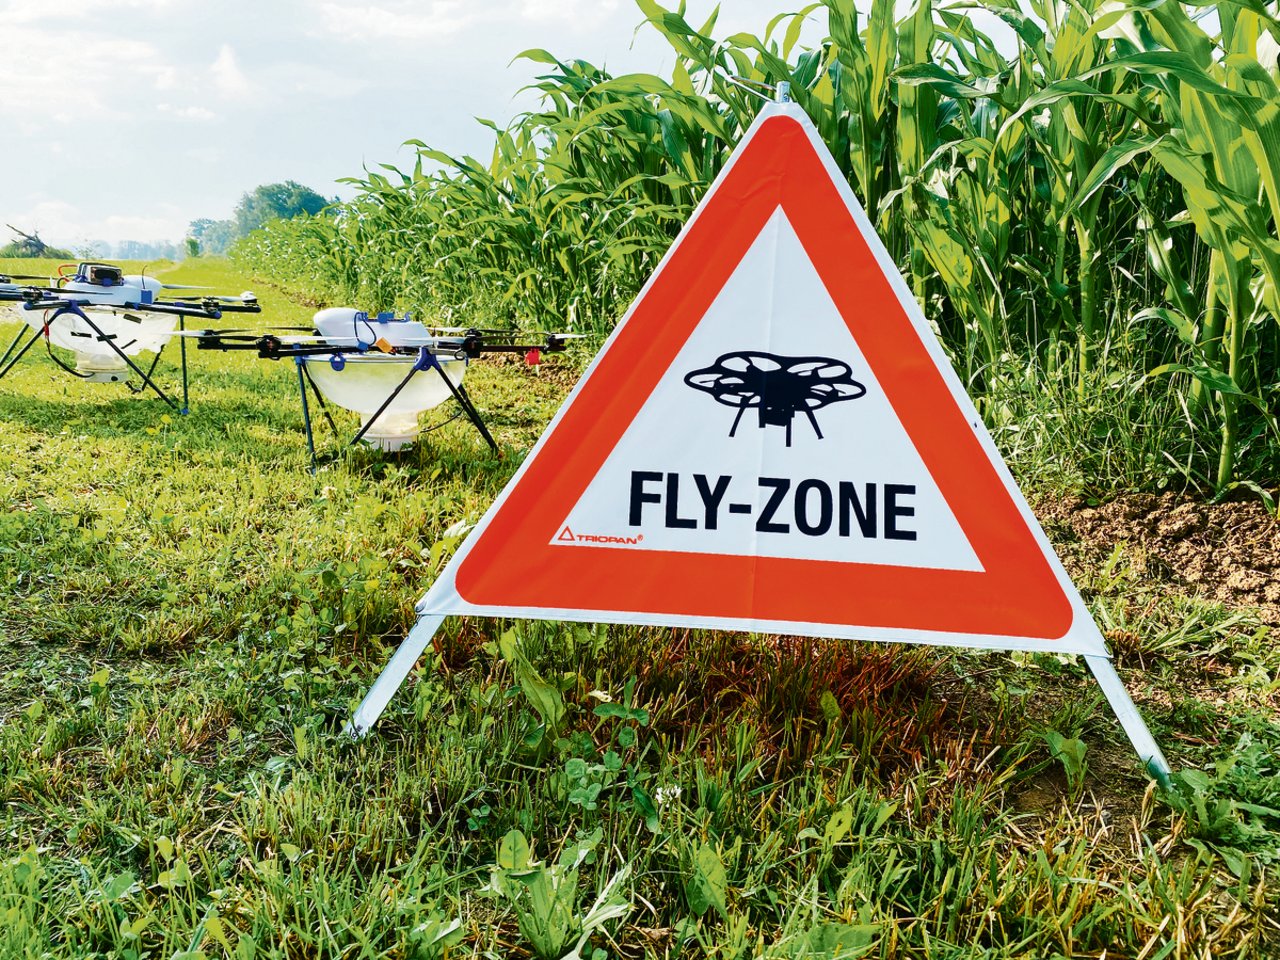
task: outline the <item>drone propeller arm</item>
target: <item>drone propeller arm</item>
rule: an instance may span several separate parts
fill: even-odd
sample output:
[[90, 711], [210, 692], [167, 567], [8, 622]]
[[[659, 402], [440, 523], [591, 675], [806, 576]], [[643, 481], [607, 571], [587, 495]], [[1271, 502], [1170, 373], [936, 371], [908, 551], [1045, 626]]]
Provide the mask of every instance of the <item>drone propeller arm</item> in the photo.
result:
[[234, 302], [219, 301], [217, 304], [217, 309], [224, 313], [261, 313], [261, 307], [256, 301]]
[[148, 304], [140, 303], [124, 303], [123, 308], [133, 311], [153, 313], [186, 317], [198, 317], [215, 320], [221, 318], [221, 310], [216, 306], [163, 302], [153, 302]]
[[[527, 354], [531, 351], [537, 350], [547, 353], [563, 352], [567, 347], [567, 339], [564, 335], [547, 334], [544, 342], [535, 344], [505, 343], [496, 343], [486, 340], [485, 335], [473, 334], [457, 340], [457, 350], [473, 360], [486, 353], [504, 353]], [[445, 342], [454, 343], [451, 339], [443, 338]]]
[[74, 299], [66, 297], [56, 297], [40, 291], [28, 290], [20, 299], [25, 302], [25, 308], [31, 310], [42, 310], [57, 309], [67, 307], [78, 307], [93, 306], [93, 301], [84, 299]]
[[445, 356], [460, 359], [476, 359], [485, 354], [500, 353], [527, 354], [532, 351], [561, 352], [567, 347], [567, 337], [549, 333], [543, 343], [497, 343], [487, 340], [484, 334], [475, 333], [456, 338], [442, 337], [427, 343], [375, 344], [360, 341], [345, 343], [319, 338], [286, 339], [272, 334], [242, 334], [208, 329], [195, 334], [198, 349], [223, 351], [252, 351], [265, 360], [314, 356], [359, 355], [418, 356], [422, 350], [434, 356]]
[[208, 330], [197, 333], [196, 340], [197, 348], [203, 350], [215, 350], [223, 352], [242, 351], [255, 352], [260, 358], [276, 360], [302, 356], [327, 356], [367, 352], [366, 347], [325, 344], [313, 345], [287, 342], [273, 335], [241, 334], [231, 334], [215, 330]]

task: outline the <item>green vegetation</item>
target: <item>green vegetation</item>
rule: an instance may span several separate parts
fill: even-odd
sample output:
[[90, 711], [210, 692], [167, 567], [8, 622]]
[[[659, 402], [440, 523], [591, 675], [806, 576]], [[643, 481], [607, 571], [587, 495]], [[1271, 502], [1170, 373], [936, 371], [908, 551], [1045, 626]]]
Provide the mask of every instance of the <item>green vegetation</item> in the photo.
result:
[[[317, 216], [332, 202], [308, 187], [290, 180], [284, 182], [258, 186], [241, 197], [230, 219], [222, 220], [198, 219], [189, 224], [189, 236], [186, 241], [189, 255], [197, 255], [201, 252], [213, 254], [224, 254], [236, 240], [272, 221]], [[195, 253], [191, 252], [191, 241], [195, 241]]]
[[17, 259], [40, 258], [68, 259], [73, 255], [68, 251], [52, 247], [42, 241], [37, 233], [28, 234], [9, 224], [9, 230], [16, 234], [16, 239], [0, 248], [0, 259]]
[[[179, 418], [154, 399], [64, 377], [37, 353], [0, 384], [0, 957], [82, 958], [429, 957], [1001, 958], [1006, 957], [1261, 958], [1280, 952], [1279, 650], [1253, 615], [1166, 593], [1124, 551], [1081, 567], [1080, 586], [1120, 651], [1122, 672], [1180, 773], [1168, 797], [1146, 780], [1083, 668], [1070, 657], [982, 654], [685, 631], [451, 620], [372, 738], [352, 745], [339, 730], [413, 618], [413, 604], [530, 447], [575, 377], [552, 360], [538, 376], [519, 364], [477, 363], [467, 377], [507, 456], [497, 460], [468, 425], [454, 421], [404, 456], [357, 453], [308, 476], [292, 368], [235, 355], [193, 354], [193, 414]], [[239, 290], [254, 283], [207, 257], [164, 270], [163, 279]], [[261, 323], [305, 323], [311, 311], [273, 295]]]
[[[1129, 4], [1091, 0], [986, 3], [1016, 34], [1010, 52], [976, 29], [965, 4], [918, 2], [898, 21], [893, 0], [875, 0], [864, 18], [851, 0], [826, 0], [805, 9], [826, 31], [821, 45], [801, 48], [802, 14], [778, 16], [764, 34], [714, 38], [715, 18], [700, 26], [650, 0], [636, 2], [676, 55], [672, 75], [611, 76], [587, 62], [532, 49], [522, 56], [546, 67], [537, 84], [545, 107], [496, 130], [492, 158], [455, 157], [422, 144], [413, 170], [385, 166], [351, 181], [360, 194], [331, 217], [270, 224], [238, 245], [241, 262], [316, 295], [428, 308], [458, 320], [606, 332], [638, 289], [759, 109], [759, 100], [729, 81], [733, 75], [764, 83], [789, 81], [938, 328], [988, 422], [998, 433], [1046, 436], [1027, 421], [1040, 416], [1063, 444], [1042, 454], [1043, 477], [1076, 485], [1198, 488], [1219, 493], [1276, 483], [1280, 449], [1275, 413], [1280, 387], [1280, 240], [1280, 120], [1275, 3]], [[1057, 456], [1114, 435], [1124, 423], [1122, 455]]]

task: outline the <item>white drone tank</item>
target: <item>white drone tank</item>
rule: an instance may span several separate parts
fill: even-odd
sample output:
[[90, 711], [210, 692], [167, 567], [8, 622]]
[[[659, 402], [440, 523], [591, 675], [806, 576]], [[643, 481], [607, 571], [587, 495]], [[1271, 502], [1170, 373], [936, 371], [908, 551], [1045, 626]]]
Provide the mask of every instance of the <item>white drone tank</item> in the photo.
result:
[[121, 283], [109, 287], [72, 280], [63, 285], [61, 291], [91, 302], [81, 308], [101, 331], [101, 335], [84, 319], [69, 312], [55, 317], [57, 310], [24, 311], [24, 319], [35, 330], [43, 332], [48, 322], [48, 337], [51, 344], [74, 352], [77, 372], [93, 382], [122, 382], [129, 376], [128, 364], [109, 346], [109, 340], [128, 356], [161, 350], [177, 325], [177, 316], [129, 311], [124, 304], [150, 303], [164, 290], [161, 282], [151, 277], [132, 275], [123, 277]]
[[[368, 353], [323, 355], [304, 358], [308, 372], [322, 395], [334, 404], [360, 414], [363, 427], [418, 362], [418, 354], [389, 354], [373, 346], [380, 340], [393, 347], [409, 348], [434, 345], [437, 341], [423, 324], [405, 317], [371, 316], [351, 308], [331, 308], [317, 312], [314, 319], [316, 330], [334, 346], [360, 344], [371, 347]], [[425, 369], [416, 374], [364, 434], [365, 443], [385, 451], [397, 451], [414, 442], [420, 433], [419, 415], [449, 399], [453, 395], [438, 373]], [[466, 369], [466, 360], [436, 356], [442, 370], [456, 386], [462, 382]]]

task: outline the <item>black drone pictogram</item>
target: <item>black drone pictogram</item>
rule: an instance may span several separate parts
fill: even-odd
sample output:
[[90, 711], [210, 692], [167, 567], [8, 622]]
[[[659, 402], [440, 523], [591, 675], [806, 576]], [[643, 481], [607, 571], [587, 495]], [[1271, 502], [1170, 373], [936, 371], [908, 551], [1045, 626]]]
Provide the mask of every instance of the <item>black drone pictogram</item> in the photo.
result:
[[798, 412], [807, 416], [818, 438], [824, 439], [813, 411], [833, 403], [860, 398], [867, 393], [866, 386], [852, 378], [850, 366], [842, 361], [825, 357], [788, 357], [757, 351], [736, 351], [721, 356], [710, 366], [686, 374], [685, 381], [690, 387], [709, 393], [720, 403], [739, 409], [728, 435], [733, 437], [747, 408], [756, 408], [760, 428], [770, 425], [785, 426], [787, 447], [791, 445], [792, 420]]

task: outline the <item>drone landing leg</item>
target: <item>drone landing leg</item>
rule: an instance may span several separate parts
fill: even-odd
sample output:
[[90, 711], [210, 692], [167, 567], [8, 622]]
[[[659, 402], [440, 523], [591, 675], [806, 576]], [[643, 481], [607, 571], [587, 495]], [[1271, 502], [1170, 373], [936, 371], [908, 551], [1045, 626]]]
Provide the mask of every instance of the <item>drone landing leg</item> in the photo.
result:
[[[147, 372], [147, 376], [153, 375], [162, 355], [164, 347], [162, 346], [156, 352], [152, 362]], [[127, 384], [134, 393], [142, 392], [140, 391], [144, 388], [133, 388], [132, 385]]]
[[461, 384], [455, 384], [438, 363], [435, 368], [446, 384], [464, 413], [478, 430], [496, 455], [501, 457], [501, 453], [494, 439], [488, 430], [478, 410]]
[[303, 357], [299, 356], [294, 358], [298, 373], [301, 405], [304, 422], [304, 426], [310, 460], [309, 474], [315, 475], [317, 468], [317, 461], [308, 401], [306, 387], [305, 361]]
[[410, 381], [419, 371], [420, 367], [415, 365], [408, 374], [397, 386], [372, 416], [371, 415], [348, 445], [352, 447], [356, 446], [359, 442], [388, 408]]
[[[180, 347], [183, 399], [181, 411], [183, 415], [189, 414], [189, 404], [188, 373], [186, 340], [185, 336], [180, 336]], [[179, 314], [179, 327], [181, 332], [185, 334], [185, 317]]]
[[[21, 359], [35, 343], [39, 339], [40, 331], [30, 329], [24, 325], [19, 331], [13, 342], [5, 352], [4, 356], [0, 360], [0, 365], [4, 365], [0, 372], [0, 378], [4, 377]], [[26, 343], [10, 360], [10, 356], [24, 335], [29, 331], [30, 336]]]
[[729, 435], [730, 439], [734, 437], [739, 424], [747, 408], [745, 405], [744, 406], [740, 406], [733, 422]]
[[323, 397], [310, 374], [309, 370], [303, 364], [302, 369], [311, 388], [313, 395], [328, 423], [335, 437], [339, 437], [339, 431], [328, 409]]
[[177, 404], [162, 391], [149, 375], [145, 372], [115, 344], [114, 338], [107, 336], [87, 314], [82, 311], [75, 311], [93, 330], [100, 341], [104, 343], [124, 361], [130, 369], [142, 379], [145, 385], [153, 391], [167, 404], [172, 408], [177, 409]]

